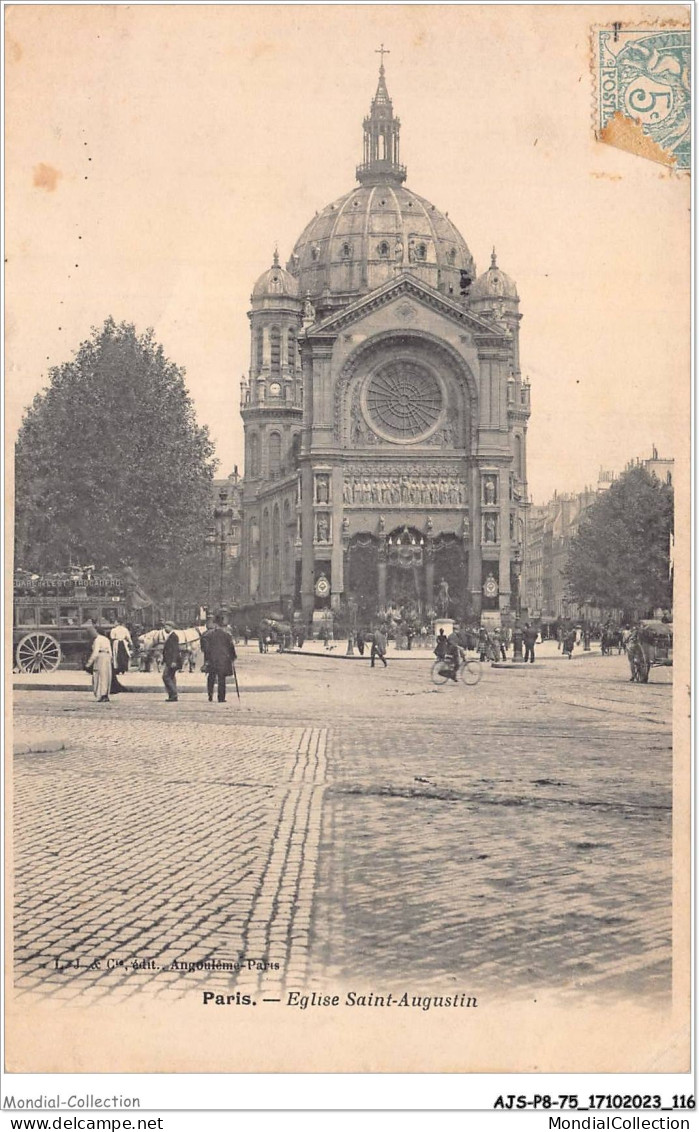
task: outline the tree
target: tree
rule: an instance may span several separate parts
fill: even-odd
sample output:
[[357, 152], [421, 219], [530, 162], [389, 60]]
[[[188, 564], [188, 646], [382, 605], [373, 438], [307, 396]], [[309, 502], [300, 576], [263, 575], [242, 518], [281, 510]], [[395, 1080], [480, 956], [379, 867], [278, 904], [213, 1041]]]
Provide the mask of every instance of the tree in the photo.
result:
[[565, 574], [571, 596], [581, 604], [588, 603], [607, 609], [621, 609], [634, 616], [640, 616], [657, 608], [669, 608], [672, 602], [669, 555], [670, 534], [673, 528], [673, 488], [660, 481], [640, 465], [624, 473], [593, 503], [572, 542]]
[[169, 361], [150, 330], [139, 336], [134, 326], [109, 319], [78, 350], [73, 360], [50, 370], [50, 385], [37, 395], [24, 417], [16, 447], [16, 562], [32, 570], [58, 570], [72, 563], [106, 565], [113, 568], [132, 563], [146, 588], [151, 587], [155, 596], [180, 595], [187, 575], [197, 574], [205, 552], [204, 539], [212, 520], [213, 444], [206, 428], [197, 425], [193, 403], [184, 384], [184, 370]]

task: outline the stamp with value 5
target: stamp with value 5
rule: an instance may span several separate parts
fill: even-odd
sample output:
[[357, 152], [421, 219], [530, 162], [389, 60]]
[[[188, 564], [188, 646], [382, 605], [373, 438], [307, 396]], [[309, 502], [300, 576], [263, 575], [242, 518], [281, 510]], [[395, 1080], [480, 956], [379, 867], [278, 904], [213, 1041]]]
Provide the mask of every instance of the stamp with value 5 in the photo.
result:
[[593, 32], [595, 54], [594, 73], [596, 92], [595, 128], [597, 137], [607, 143], [681, 170], [689, 169], [691, 156], [691, 34], [688, 29], [676, 27], [630, 28], [617, 23], [604, 27], [596, 27]]

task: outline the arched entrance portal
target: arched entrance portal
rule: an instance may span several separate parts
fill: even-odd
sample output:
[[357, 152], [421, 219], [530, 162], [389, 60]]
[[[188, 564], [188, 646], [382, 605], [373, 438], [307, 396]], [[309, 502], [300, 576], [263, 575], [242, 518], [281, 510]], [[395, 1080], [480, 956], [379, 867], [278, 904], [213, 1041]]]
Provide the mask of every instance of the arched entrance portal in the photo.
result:
[[427, 590], [425, 572], [427, 556], [424, 534], [415, 528], [405, 526], [395, 529], [387, 536], [385, 544], [386, 577], [385, 582], [385, 607], [408, 618], [421, 618], [426, 609]]
[[345, 565], [345, 576], [346, 588], [356, 603], [359, 622], [368, 624], [378, 611], [378, 605], [379, 541], [373, 534], [357, 534], [350, 540], [347, 551]]
[[363, 620], [388, 613], [417, 621], [428, 621], [437, 613], [458, 618], [464, 617], [468, 600], [467, 576], [468, 572], [468, 555], [462, 540], [454, 533], [441, 534], [433, 539], [417, 528], [402, 524], [385, 534], [358, 533], [349, 541], [345, 562], [345, 586], [357, 604], [358, 616]]
[[452, 617], [459, 620], [467, 616], [468, 594], [468, 555], [460, 538], [455, 534], [445, 534], [435, 538], [432, 548], [434, 579], [434, 608], [439, 615]]

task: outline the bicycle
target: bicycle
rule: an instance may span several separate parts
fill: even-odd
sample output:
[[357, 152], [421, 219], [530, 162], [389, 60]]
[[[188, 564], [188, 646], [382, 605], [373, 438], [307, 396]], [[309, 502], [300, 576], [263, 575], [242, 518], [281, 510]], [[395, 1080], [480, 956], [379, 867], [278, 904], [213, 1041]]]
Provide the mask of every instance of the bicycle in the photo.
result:
[[[458, 666], [457, 678], [466, 684], [472, 686], [480, 681], [482, 674], [482, 667], [479, 661], [463, 656]], [[431, 676], [433, 683], [439, 686], [446, 684], [451, 678], [453, 669], [446, 659], [438, 659], [432, 664]]]

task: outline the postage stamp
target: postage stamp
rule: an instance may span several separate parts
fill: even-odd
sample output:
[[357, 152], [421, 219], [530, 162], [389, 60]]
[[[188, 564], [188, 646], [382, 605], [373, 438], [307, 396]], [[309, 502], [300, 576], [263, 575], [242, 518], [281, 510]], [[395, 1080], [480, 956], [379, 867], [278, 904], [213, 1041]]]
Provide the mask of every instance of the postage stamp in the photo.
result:
[[689, 169], [691, 157], [691, 34], [688, 28], [626, 28], [617, 24], [594, 28], [596, 101], [595, 128], [598, 139], [681, 170]]

